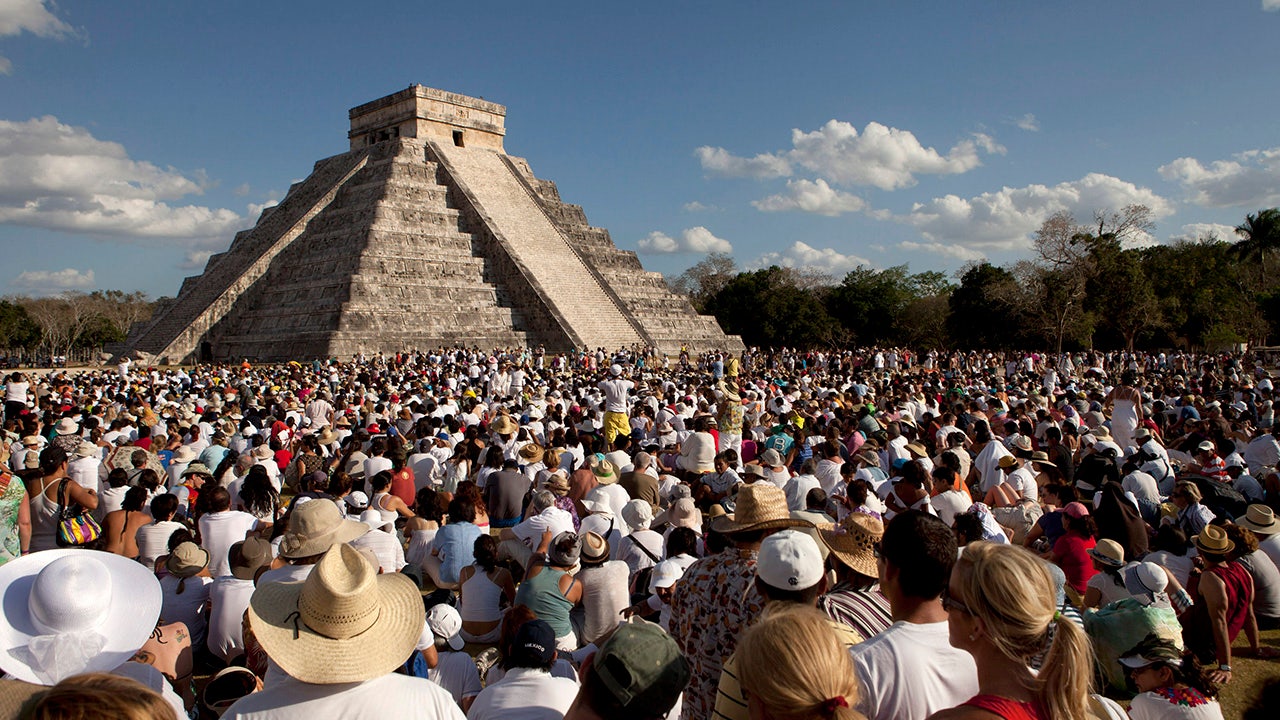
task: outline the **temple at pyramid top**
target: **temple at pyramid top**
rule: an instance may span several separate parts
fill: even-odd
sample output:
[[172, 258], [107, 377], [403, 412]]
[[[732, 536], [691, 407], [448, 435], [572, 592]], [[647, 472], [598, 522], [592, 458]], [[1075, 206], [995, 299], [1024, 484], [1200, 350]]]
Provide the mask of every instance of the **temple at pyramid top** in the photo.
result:
[[480, 99], [414, 84], [404, 90], [353, 108], [349, 112], [351, 128], [348, 134], [352, 151], [380, 142], [401, 137], [438, 140], [462, 147], [481, 147], [502, 152], [506, 110], [504, 106]]
[[460, 344], [485, 348], [542, 345], [550, 351], [651, 346], [663, 352], [741, 349], [740, 339], [726, 336], [712, 317], [698, 315], [685, 297], [671, 292], [661, 274], [645, 271], [634, 253], [617, 249], [606, 230], [590, 226], [581, 207], [563, 202], [554, 183], [536, 177], [525, 160], [505, 154], [505, 106], [414, 84], [407, 89], [350, 109], [349, 151], [318, 161], [307, 179], [293, 185], [280, 204], [263, 211], [254, 228], [237, 233], [226, 252], [210, 257], [202, 274], [185, 280], [174, 299], [160, 303], [152, 319], [131, 329], [125, 348], [148, 362], [175, 363], [247, 359], [273, 361], [421, 350]]

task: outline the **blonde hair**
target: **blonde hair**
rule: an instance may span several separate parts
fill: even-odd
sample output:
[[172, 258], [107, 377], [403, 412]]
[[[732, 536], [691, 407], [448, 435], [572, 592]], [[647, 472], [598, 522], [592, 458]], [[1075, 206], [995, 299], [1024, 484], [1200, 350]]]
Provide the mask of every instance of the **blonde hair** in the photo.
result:
[[745, 695], [755, 698], [765, 706], [770, 716], [779, 720], [862, 720], [863, 716], [854, 709], [859, 697], [858, 682], [851, 657], [823, 614], [811, 607], [794, 604], [775, 604], [764, 618], [745, 632], [736, 649], [740, 681]]
[[67, 678], [50, 688], [33, 705], [28, 717], [32, 720], [178, 720], [174, 707], [160, 695], [135, 680], [106, 673], [88, 673]]
[[984, 624], [986, 638], [1009, 659], [1025, 664], [1032, 657], [1048, 649], [1040, 673], [1033, 681], [1033, 688], [1051, 720], [1071, 720], [1086, 716], [1092, 679], [1093, 655], [1088, 638], [1080, 627], [1057, 611], [1055, 586], [1044, 562], [1022, 548], [1009, 545], [978, 541], [968, 545], [956, 564], [954, 572], [962, 601]]

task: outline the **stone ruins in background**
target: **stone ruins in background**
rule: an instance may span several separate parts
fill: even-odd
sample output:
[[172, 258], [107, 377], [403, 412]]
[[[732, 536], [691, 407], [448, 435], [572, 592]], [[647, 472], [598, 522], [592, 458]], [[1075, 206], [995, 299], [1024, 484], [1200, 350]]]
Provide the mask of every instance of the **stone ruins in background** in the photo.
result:
[[318, 161], [309, 177], [292, 186], [281, 203], [264, 211], [253, 229], [238, 233], [227, 252], [210, 257], [202, 275], [185, 279], [176, 298], [159, 306], [152, 320], [133, 329], [125, 347], [145, 360], [162, 363], [249, 359], [275, 361], [430, 349], [442, 345], [543, 346], [552, 351], [650, 345], [673, 355], [683, 344], [696, 351], [742, 348], [738, 337], [727, 338], [712, 317], [698, 315], [686, 298], [671, 291], [660, 273], [645, 271], [634, 253], [616, 248], [607, 230], [590, 226], [581, 207], [562, 202], [554, 183], [536, 178], [525, 160], [504, 154], [504, 105], [417, 85], [350, 110], [350, 152]]

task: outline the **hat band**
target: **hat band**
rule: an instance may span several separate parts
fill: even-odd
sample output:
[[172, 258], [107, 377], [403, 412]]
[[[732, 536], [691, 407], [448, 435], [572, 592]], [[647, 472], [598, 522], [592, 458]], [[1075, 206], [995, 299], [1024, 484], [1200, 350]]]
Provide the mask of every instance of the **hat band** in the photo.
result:
[[[348, 640], [358, 637], [376, 626], [381, 612], [381, 603], [373, 603], [359, 613], [339, 616], [335, 618], [325, 618], [310, 610], [309, 604], [300, 596], [299, 608], [286, 618], [286, 623], [292, 619], [296, 639], [299, 634], [298, 622], [300, 622], [314, 632], [324, 637], [335, 640]], [[362, 626], [356, 632], [345, 632], [346, 626]], [[317, 628], [317, 623], [329, 626], [325, 629]]]

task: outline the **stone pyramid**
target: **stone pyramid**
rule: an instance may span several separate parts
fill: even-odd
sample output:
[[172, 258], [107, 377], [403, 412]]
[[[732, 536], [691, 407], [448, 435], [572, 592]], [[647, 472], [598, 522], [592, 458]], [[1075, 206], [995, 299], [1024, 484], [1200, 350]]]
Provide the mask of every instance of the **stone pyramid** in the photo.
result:
[[185, 279], [177, 297], [158, 308], [152, 320], [133, 329], [125, 347], [151, 362], [168, 363], [243, 359], [273, 361], [387, 353], [457, 344], [490, 347], [544, 345], [549, 350], [652, 346], [663, 352], [741, 349], [740, 339], [725, 336], [713, 318], [696, 314], [687, 299], [670, 291], [661, 274], [645, 271], [634, 253], [617, 249], [606, 230], [589, 226], [581, 207], [562, 202], [554, 183], [536, 178], [524, 160], [504, 154], [505, 107], [486, 101], [416, 85], [351, 110], [350, 152], [318, 161], [309, 177], [293, 186], [279, 204], [264, 211], [253, 229], [238, 233], [227, 252], [210, 257], [202, 275]]

